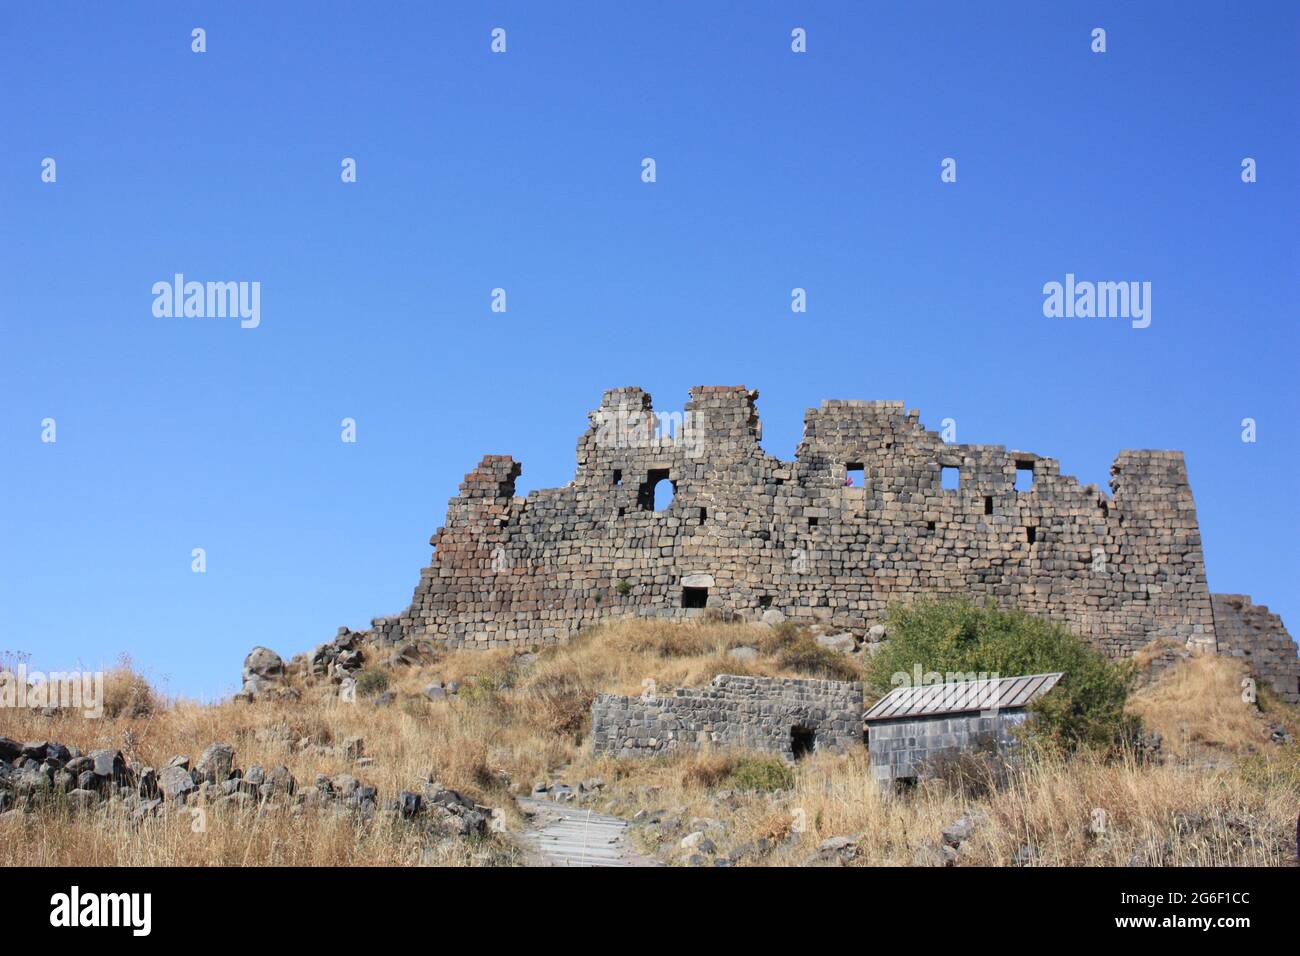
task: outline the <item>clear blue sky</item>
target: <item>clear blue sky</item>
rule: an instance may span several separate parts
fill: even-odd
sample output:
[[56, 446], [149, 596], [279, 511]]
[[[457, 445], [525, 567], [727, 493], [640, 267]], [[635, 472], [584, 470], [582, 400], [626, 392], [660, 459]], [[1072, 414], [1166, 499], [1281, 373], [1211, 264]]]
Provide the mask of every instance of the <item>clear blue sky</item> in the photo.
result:
[[[263, 643], [288, 656], [407, 604], [450, 496], [483, 453], [511, 453], [524, 464], [521, 492], [569, 480], [576, 441], [606, 387], [642, 385], [662, 410], [680, 410], [691, 384], [743, 384], [760, 390], [767, 451], [790, 458], [807, 408], [829, 397], [904, 399], [931, 429], [954, 417], [959, 441], [999, 443], [1060, 458], [1065, 471], [1102, 485], [1120, 448], [1184, 448], [1201, 519], [1211, 589], [1250, 592], [1298, 629], [1297, 225], [1300, 221], [1300, 7], [1291, 3], [534, 3], [5, 3], [0, 22], [0, 589], [5, 649], [30, 651], [44, 669], [108, 662], [124, 650], [172, 692], [205, 697], [234, 689], [246, 650]], [[154, 318], [151, 286], [178, 271], [193, 279], [261, 282], [261, 327], [244, 331], [232, 320]], [[1070, 272], [1083, 279], [1152, 282], [1152, 324], [1044, 318], [1042, 286]], [[790, 289], [807, 288], [808, 313], [790, 313]], [[358, 160], [358, 183], [340, 183], [342, 157]], [[791, 28], [807, 28], [808, 53], [790, 52]], [[490, 312], [490, 289], [506, 288], [509, 312]], [[490, 30], [507, 29], [507, 54], [489, 52]], [[340, 442], [341, 418], [358, 420], [357, 444]], [[206, 28], [208, 53], [190, 52], [192, 27]], [[958, 160], [958, 182], [940, 183], [942, 158]], [[1107, 53], [1090, 52], [1090, 30], [1107, 29]], [[206, 548], [208, 573], [191, 573], [192, 548]], [[1258, 183], [1240, 182], [1245, 156], [1258, 160]], [[1241, 442], [1242, 418], [1258, 420], [1258, 442]], [[57, 444], [40, 442], [45, 417], [57, 419]], [[645, 156], [656, 158], [658, 182], [640, 182]], [[43, 158], [57, 160], [57, 183], [41, 183]]]

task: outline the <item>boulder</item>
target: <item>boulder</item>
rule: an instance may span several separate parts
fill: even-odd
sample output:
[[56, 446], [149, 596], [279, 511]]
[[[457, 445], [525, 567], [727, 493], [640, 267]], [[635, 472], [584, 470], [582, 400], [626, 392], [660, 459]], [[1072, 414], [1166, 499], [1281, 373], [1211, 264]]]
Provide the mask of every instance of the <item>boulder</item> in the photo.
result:
[[158, 778], [158, 787], [164, 798], [169, 801], [183, 802], [188, 794], [195, 789], [195, 784], [189, 772], [181, 766], [169, 765], [163, 769]]
[[756, 648], [749, 646], [738, 646], [728, 650], [727, 655], [730, 659], [746, 662], [755, 661], [758, 656], [758, 652]]
[[23, 744], [21, 749], [22, 755], [30, 759], [40, 762], [46, 759], [49, 743], [45, 741], [40, 741], [36, 742], [28, 742]]
[[48, 743], [46, 746], [46, 759], [56, 759], [65, 764], [72, 760], [74, 756], [71, 749], [59, 743]]
[[761, 623], [774, 628], [782, 624], [786, 621], [786, 616], [780, 611], [773, 608], [769, 608], [761, 615]]
[[408, 642], [397, 647], [390, 656], [389, 661], [390, 666], [395, 667], [411, 666], [420, 663], [422, 655], [418, 646], [412, 642]]
[[194, 768], [199, 774], [202, 781], [220, 784], [229, 778], [234, 766], [235, 750], [230, 744], [216, 742], [209, 745], [202, 753], [196, 762]]
[[137, 792], [139, 797], [149, 799], [156, 798], [158, 794], [158, 784], [157, 773], [153, 767], [143, 767], [137, 777]]
[[29, 763], [15, 774], [12, 781], [15, 794], [21, 797], [42, 797], [49, 793], [53, 785], [52, 778], [37, 767]]
[[885, 625], [881, 624], [875, 624], [867, 631], [867, 642], [874, 644], [887, 640], [887, 630]]
[[818, 635], [815, 639], [818, 644], [829, 649], [845, 654], [852, 653], [857, 650], [857, 638], [851, 633], [846, 632], [832, 635]]
[[78, 775], [84, 772], [89, 772], [93, 773], [94, 762], [90, 757], [84, 756], [79, 757], [75, 757], [67, 762], [65, 767], [68, 771]]
[[285, 795], [292, 795], [296, 790], [296, 782], [291, 772], [287, 767], [281, 765], [273, 768], [267, 776], [265, 782], [260, 789], [264, 798]]
[[402, 791], [399, 797], [399, 812], [403, 819], [412, 819], [417, 816], [422, 808], [422, 798], [421, 794], [409, 791]]
[[135, 823], [151, 817], [157, 816], [163, 805], [163, 801], [157, 798], [153, 799], [142, 800], [135, 808], [132, 813], [132, 818]]
[[249, 699], [253, 699], [274, 689], [283, 682], [285, 674], [284, 663], [278, 654], [266, 647], [257, 646], [245, 658], [242, 671], [243, 685], [239, 694]]
[[126, 763], [121, 751], [105, 749], [100, 749], [89, 752], [88, 756], [92, 761], [92, 768], [96, 776], [109, 780], [116, 781], [126, 776]]
[[971, 813], [962, 816], [941, 830], [943, 844], [952, 847], [957, 847], [972, 836], [978, 824], [984, 820], [983, 814]]

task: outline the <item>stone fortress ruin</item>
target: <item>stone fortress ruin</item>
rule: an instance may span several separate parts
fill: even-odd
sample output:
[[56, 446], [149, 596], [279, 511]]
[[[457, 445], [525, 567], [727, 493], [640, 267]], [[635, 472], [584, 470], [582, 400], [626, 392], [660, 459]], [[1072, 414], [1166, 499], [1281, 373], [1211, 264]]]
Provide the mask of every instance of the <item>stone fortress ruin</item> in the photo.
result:
[[[577, 471], [569, 485], [514, 496], [521, 465], [508, 456], [486, 455], [460, 486], [408, 608], [396, 617], [375, 619], [373, 637], [385, 643], [425, 639], [453, 648], [554, 645], [599, 621], [626, 616], [691, 617], [712, 613], [753, 620], [771, 608], [794, 620], [862, 633], [882, 619], [889, 605], [922, 597], [958, 596], [1010, 606], [1062, 622], [1112, 656], [1130, 655], [1154, 641], [1243, 656], [1258, 679], [1287, 701], [1300, 703], [1300, 659], [1280, 619], [1241, 595], [1213, 595], [1208, 591], [1198, 521], [1182, 453], [1173, 451], [1121, 451], [1111, 468], [1110, 494], [1061, 473], [1058, 460], [998, 446], [947, 443], [920, 424], [919, 413], [893, 401], [828, 401], [806, 413], [804, 435], [791, 462], [762, 451], [755, 392], [742, 387], [698, 386], [672, 430], [639, 387], [608, 390], [577, 445]], [[671, 503], [656, 511], [656, 491], [673, 490]]]

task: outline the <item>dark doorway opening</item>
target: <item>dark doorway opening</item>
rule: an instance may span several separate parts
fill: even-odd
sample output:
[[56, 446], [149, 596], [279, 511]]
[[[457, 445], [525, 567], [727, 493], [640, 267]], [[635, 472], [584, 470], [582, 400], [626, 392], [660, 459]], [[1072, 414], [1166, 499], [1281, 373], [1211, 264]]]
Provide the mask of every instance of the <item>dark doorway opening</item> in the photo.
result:
[[705, 608], [707, 605], [708, 593], [708, 587], [682, 587], [682, 608]]
[[907, 794], [916, 790], [917, 786], [917, 779], [914, 775], [910, 777], [896, 777], [893, 781], [893, 789], [895, 794]]
[[815, 752], [816, 735], [814, 730], [808, 727], [796, 726], [791, 728], [791, 748], [795, 760], [799, 760]]

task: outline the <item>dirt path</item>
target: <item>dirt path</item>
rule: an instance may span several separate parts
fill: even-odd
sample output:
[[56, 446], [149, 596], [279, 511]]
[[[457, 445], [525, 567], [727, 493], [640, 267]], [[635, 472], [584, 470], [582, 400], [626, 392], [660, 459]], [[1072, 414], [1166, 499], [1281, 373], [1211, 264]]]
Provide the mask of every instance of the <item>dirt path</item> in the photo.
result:
[[568, 804], [530, 798], [518, 798], [518, 805], [530, 822], [521, 839], [526, 849], [528, 866], [592, 866], [615, 867], [658, 866], [659, 862], [633, 852], [627, 844], [628, 822], [622, 819]]

